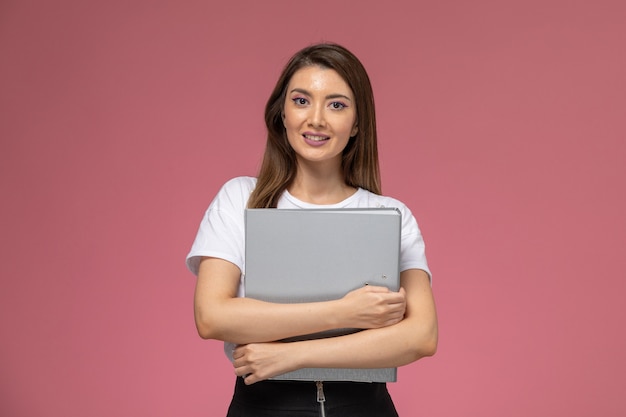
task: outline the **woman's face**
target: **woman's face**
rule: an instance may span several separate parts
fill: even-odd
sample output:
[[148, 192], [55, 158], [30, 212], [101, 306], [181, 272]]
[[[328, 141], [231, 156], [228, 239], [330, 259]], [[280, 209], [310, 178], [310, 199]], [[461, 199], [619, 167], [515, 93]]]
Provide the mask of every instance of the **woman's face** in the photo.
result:
[[341, 155], [350, 138], [357, 133], [356, 118], [356, 109], [354, 96], [349, 86], [335, 70], [323, 68], [318, 66], [307, 66], [294, 73], [287, 87], [283, 115], [283, 121], [289, 143], [295, 152], [299, 163], [330, 163], [341, 166]]

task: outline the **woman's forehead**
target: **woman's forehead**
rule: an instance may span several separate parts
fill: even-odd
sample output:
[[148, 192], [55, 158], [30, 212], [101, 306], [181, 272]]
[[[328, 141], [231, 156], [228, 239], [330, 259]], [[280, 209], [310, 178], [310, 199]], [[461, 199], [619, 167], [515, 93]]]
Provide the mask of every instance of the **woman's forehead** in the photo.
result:
[[305, 90], [310, 93], [339, 94], [352, 97], [353, 93], [346, 81], [340, 76], [338, 72], [333, 69], [317, 66], [307, 66], [296, 71], [291, 78], [286, 89], [290, 92], [294, 89], [300, 89]]

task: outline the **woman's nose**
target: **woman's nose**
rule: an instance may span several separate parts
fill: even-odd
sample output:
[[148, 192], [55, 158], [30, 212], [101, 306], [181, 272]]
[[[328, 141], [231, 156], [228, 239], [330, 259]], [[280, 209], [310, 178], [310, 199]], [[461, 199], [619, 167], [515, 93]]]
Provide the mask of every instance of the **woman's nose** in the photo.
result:
[[311, 109], [309, 116], [309, 124], [312, 126], [317, 126], [322, 127], [326, 125], [324, 110], [323, 106], [321, 106], [315, 105], [317, 106], [312, 106]]

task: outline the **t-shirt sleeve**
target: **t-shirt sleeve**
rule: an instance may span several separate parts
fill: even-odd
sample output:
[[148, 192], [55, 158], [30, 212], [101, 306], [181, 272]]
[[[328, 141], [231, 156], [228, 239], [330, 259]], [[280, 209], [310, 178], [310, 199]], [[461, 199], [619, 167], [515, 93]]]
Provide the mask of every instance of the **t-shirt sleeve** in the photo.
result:
[[402, 231], [401, 244], [400, 271], [404, 271], [410, 269], [419, 269], [424, 270], [431, 278], [431, 273], [427, 263], [425, 251], [425, 244], [420, 230], [416, 220], [409, 209], [404, 206], [402, 212]]
[[236, 179], [230, 181], [223, 186], [204, 214], [195, 239], [185, 261], [190, 271], [197, 275], [200, 261], [204, 257], [215, 257], [234, 263], [242, 272], [244, 268], [244, 212], [248, 197], [253, 187], [252, 183], [243, 179]]

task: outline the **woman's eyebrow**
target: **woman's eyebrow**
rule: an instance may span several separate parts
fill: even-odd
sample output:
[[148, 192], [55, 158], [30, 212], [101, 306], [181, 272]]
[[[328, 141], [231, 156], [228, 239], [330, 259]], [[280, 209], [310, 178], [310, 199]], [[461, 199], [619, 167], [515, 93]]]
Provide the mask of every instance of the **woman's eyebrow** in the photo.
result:
[[331, 99], [342, 98], [346, 100], [351, 102], [352, 100], [351, 98], [345, 95], [341, 94], [332, 94], [327, 96], [326, 95], [326, 99]]
[[[330, 94], [325, 97], [325, 99], [332, 99], [341, 98], [349, 101], [352, 102], [352, 100], [350, 97], [343, 94], [337, 93], [333, 93], [335, 94]], [[299, 88], [295, 88], [290, 91], [290, 93], [300, 93], [309, 96], [313, 96], [310, 92], [305, 89]]]

